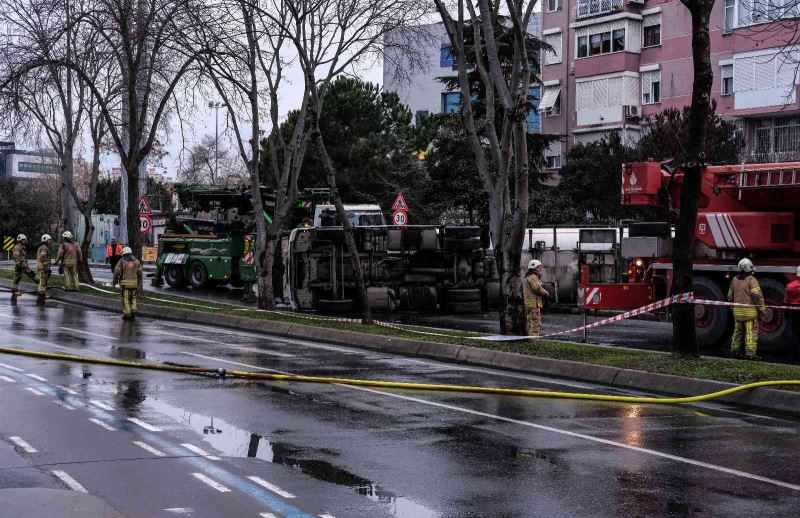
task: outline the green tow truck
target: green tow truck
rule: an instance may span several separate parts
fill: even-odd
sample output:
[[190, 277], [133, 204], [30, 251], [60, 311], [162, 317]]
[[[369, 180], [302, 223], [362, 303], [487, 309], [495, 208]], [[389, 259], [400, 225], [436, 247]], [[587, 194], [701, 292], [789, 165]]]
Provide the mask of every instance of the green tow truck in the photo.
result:
[[[244, 288], [242, 300], [246, 302], [254, 301], [253, 286], [257, 278], [255, 263], [255, 224], [249, 189], [244, 187], [184, 187], [177, 184], [175, 188], [181, 204], [185, 209], [184, 214], [171, 217], [166, 232], [159, 237], [156, 270], [151, 283], [155, 286], [161, 286], [165, 283], [173, 288], [185, 288], [204, 289], [228, 284], [237, 288]], [[315, 200], [327, 199], [328, 189], [308, 189], [303, 191], [290, 217], [292, 226], [296, 220], [309, 225]], [[274, 193], [269, 189], [262, 187], [262, 196], [268, 209], [274, 209]], [[271, 216], [265, 212], [261, 216], [271, 223]]]

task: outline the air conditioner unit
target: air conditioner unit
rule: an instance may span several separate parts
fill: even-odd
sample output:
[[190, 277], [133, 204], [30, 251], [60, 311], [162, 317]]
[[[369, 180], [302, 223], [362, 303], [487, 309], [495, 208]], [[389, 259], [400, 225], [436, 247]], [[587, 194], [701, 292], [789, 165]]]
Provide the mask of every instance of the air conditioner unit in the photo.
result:
[[640, 110], [639, 106], [633, 105], [627, 105], [623, 106], [625, 118], [636, 118], [640, 116]]

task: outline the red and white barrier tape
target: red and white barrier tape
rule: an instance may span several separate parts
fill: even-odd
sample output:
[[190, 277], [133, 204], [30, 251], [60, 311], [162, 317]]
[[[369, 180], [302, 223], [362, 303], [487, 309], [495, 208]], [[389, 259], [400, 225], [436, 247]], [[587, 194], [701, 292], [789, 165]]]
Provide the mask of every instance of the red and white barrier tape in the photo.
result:
[[[694, 298], [692, 302], [697, 304], [706, 305], [728, 306], [745, 307], [758, 307], [758, 306], [746, 304], [736, 303], [724, 301], [711, 300], [707, 299], [700, 299]], [[790, 305], [766, 305], [765, 307], [772, 309], [776, 309], [800, 311], [800, 305], [788, 306]]]

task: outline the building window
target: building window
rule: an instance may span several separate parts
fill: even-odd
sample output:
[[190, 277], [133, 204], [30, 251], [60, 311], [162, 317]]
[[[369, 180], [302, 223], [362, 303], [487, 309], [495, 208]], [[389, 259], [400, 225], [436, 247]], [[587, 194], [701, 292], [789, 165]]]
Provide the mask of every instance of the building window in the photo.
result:
[[621, 28], [606, 32], [577, 37], [576, 52], [577, 58], [592, 56], [614, 52], [620, 52], [625, 50], [625, 29]]
[[545, 42], [551, 48], [545, 52], [545, 64], [548, 65], [560, 63], [562, 62], [562, 34], [559, 32], [554, 34], [548, 34], [544, 36]]
[[724, 31], [726, 33], [730, 33], [735, 26], [735, 15], [736, 11], [735, 8], [736, 0], [725, 0]]
[[60, 168], [58, 165], [54, 164], [34, 162], [24, 162], [20, 161], [18, 164], [18, 172], [41, 173], [45, 173], [54, 174], [59, 172]]
[[453, 51], [452, 45], [443, 43], [440, 49], [440, 67], [444, 68], [449, 67], [451, 68], [456, 66], [456, 60]]
[[721, 65], [721, 95], [725, 96], [734, 94], [733, 71], [733, 64], [727, 65]]
[[563, 8], [563, 0], [548, 0], [547, 7], [548, 5], [548, 12], [552, 12], [560, 10]]
[[642, 104], [646, 105], [649, 104], [655, 104], [660, 102], [660, 70], [649, 71], [641, 72]]
[[800, 146], [800, 118], [796, 117], [785, 117], [787, 118], [763, 119], [755, 122], [753, 137], [753, 155], [756, 162], [776, 162], [796, 159]]
[[643, 29], [643, 47], [650, 47], [657, 46], [661, 45], [661, 25], [659, 22], [658, 24], [646, 26]]
[[540, 133], [540, 123], [539, 108], [541, 97], [541, 92], [539, 87], [530, 87], [528, 94], [529, 111], [525, 123], [527, 133]]
[[561, 167], [561, 155], [545, 155], [546, 168], [551, 169], [557, 169]]
[[442, 104], [442, 113], [447, 114], [459, 113], [461, 110], [461, 106], [460, 93], [456, 92], [445, 92], [441, 94]]
[[551, 85], [549, 86], [545, 86], [543, 94], [538, 106], [539, 112], [545, 116], [556, 116], [560, 115], [560, 85]]

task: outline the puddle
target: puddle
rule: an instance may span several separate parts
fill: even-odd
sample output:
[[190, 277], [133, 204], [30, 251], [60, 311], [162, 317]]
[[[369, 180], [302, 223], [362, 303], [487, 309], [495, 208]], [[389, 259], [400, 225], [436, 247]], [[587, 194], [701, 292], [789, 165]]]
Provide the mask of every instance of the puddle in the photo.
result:
[[317, 480], [350, 488], [356, 493], [386, 506], [392, 514], [398, 518], [440, 518], [441, 514], [417, 502], [385, 490], [373, 482], [321, 460], [302, 458], [303, 451], [286, 443], [271, 442], [262, 436], [241, 429], [221, 419], [194, 413], [152, 398], [143, 403], [148, 409], [171, 417], [201, 435], [202, 439], [225, 456], [257, 458], [267, 462], [288, 466], [304, 474]]

